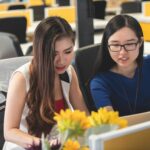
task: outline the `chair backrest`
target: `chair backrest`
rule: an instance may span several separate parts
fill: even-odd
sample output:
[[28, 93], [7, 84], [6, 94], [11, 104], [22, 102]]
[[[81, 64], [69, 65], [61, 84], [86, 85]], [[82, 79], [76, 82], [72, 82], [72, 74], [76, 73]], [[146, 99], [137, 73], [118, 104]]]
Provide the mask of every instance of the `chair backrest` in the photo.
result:
[[31, 25], [33, 21], [33, 14], [32, 9], [19, 9], [15, 10], [11, 10], [7, 11], [9, 10], [5, 11], [0, 11], [0, 18], [15, 17], [25, 17], [27, 20], [27, 27], [31, 26]]
[[[4, 114], [4, 108], [5, 102], [2, 102], [2, 104], [0, 100], [0, 148], [1, 149], [2, 149], [4, 142], [3, 130], [3, 126]], [[1, 100], [1, 96], [2, 97], [4, 96], [2, 95], [1, 94], [0, 92], [0, 98]]]
[[8, 10], [12, 10], [21, 9], [25, 9], [27, 7], [23, 4], [18, 4], [16, 5], [12, 5], [8, 6]]
[[54, 8], [49, 7], [45, 8], [45, 17], [54, 16], [59, 16], [66, 19], [69, 23], [75, 23], [76, 18], [75, 7], [73, 6], [62, 6], [58, 7], [54, 7]]
[[11, 2], [11, 3], [4, 0], [0, 0], [0, 9], [1, 11], [5, 11], [9, 9], [7, 8], [11, 5], [25, 5], [26, 8], [28, 4], [26, 3], [28, 2]]
[[56, 3], [60, 6], [69, 6], [70, 4], [70, 0], [56, 0]]
[[103, 0], [99, 1], [95, 1], [93, 2], [94, 8], [94, 18], [99, 19], [105, 19], [105, 15], [106, 5], [106, 0]]
[[25, 55], [28, 56], [33, 56], [33, 45], [32, 44], [27, 48], [26, 53]]
[[4, 32], [11, 33], [17, 36], [18, 39], [20, 43], [26, 43], [26, 33], [27, 25], [27, 21], [25, 17], [8, 17], [6, 18], [0, 18], [0, 32]]
[[10, 77], [11, 77], [12, 72], [22, 65], [31, 60], [33, 58], [30, 56], [25, 56], [21, 57], [17, 57], [13, 58], [5, 59], [0, 60], [0, 148], [1, 150], [4, 142], [3, 131], [3, 124], [4, 114], [6, 98], [8, 86]]
[[38, 5], [36, 6], [30, 6], [29, 8], [33, 10], [33, 20], [35, 21], [39, 21], [45, 18], [44, 14], [45, 16], [44, 11], [44, 10], [46, 6], [44, 5]]
[[1, 44], [0, 49], [0, 59], [10, 58], [13, 57], [23, 56], [23, 54], [22, 50], [20, 46], [20, 44], [16, 36], [12, 34], [8, 33], [0, 32], [0, 46]]
[[137, 13], [142, 11], [142, 5], [141, 1], [131, 1], [127, 2], [123, 2], [121, 5], [121, 13]]
[[94, 63], [95, 65], [95, 61], [97, 54], [97, 53], [100, 47], [100, 44], [96, 44], [88, 46], [78, 49], [76, 52], [75, 59], [73, 64], [77, 73], [77, 74], [79, 81], [80, 87], [84, 97], [85, 103], [86, 103], [89, 110], [89, 111], [94, 110], [96, 110], [96, 108], [93, 101], [91, 96], [89, 87], [88, 82], [92, 74]]

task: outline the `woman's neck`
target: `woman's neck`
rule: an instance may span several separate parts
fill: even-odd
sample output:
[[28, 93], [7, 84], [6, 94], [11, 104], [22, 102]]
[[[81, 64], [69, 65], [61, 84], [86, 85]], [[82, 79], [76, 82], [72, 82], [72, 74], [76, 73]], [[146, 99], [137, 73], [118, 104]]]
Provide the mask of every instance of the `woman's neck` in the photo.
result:
[[137, 63], [132, 63], [134, 64], [130, 65], [130, 67], [125, 67], [115, 66], [110, 70], [113, 72], [120, 74], [129, 78], [133, 78], [133, 77], [135, 73], [135, 71], [137, 67]]

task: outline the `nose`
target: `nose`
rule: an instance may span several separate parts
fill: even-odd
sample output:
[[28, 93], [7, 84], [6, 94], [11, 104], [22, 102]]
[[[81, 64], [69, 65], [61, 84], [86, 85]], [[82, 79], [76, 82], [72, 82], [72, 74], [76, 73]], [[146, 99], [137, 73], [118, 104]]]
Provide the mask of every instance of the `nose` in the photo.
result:
[[65, 57], [63, 55], [59, 55], [58, 62], [60, 64], [64, 64], [65, 60]]
[[124, 46], [121, 46], [120, 54], [121, 53], [127, 53], [127, 51]]

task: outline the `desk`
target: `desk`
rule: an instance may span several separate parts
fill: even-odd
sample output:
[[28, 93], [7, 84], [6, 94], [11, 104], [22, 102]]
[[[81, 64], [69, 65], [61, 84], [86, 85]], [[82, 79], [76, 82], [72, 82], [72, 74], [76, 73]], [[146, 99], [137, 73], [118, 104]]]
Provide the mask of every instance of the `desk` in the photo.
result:
[[143, 31], [144, 35], [144, 40], [146, 41], [150, 41], [150, 17], [142, 15], [144, 14], [142, 13], [136, 13], [132, 14], [127, 14], [133, 17], [139, 21]]
[[106, 15], [115, 15], [120, 13], [121, 9], [120, 7], [106, 7]]
[[[94, 29], [96, 30], [100, 30], [104, 29], [106, 25], [108, 22], [107, 20], [99, 19], [94, 19], [93, 26], [94, 24]], [[41, 21], [35, 21], [37, 22], [33, 22], [31, 26], [27, 28], [27, 36], [30, 42], [31, 41], [33, 40], [33, 35], [35, 30], [37, 26], [40, 22]], [[76, 23], [70, 23], [71, 27], [72, 27], [73, 31], [76, 31]]]
[[93, 150], [132, 150], [134, 149], [143, 150], [141, 149], [146, 150], [150, 149], [149, 136], [150, 138], [150, 112], [145, 112], [145, 113], [133, 115], [131, 116], [126, 116], [126, 119], [128, 119], [129, 123], [130, 126], [122, 129], [116, 130], [102, 134], [96, 135], [92, 135], [89, 137], [90, 147]]
[[150, 111], [148, 112], [147, 112], [136, 114], [125, 116], [121, 118], [123, 118], [128, 120], [128, 124], [129, 126], [137, 124], [144, 122], [150, 121]]
[[8, 7], [12, 5], [25, 5], [26, 8], [27, 6], [27, 2], [9, 2], [5, 3], [0, 3], [0, 11], [8, 10]]

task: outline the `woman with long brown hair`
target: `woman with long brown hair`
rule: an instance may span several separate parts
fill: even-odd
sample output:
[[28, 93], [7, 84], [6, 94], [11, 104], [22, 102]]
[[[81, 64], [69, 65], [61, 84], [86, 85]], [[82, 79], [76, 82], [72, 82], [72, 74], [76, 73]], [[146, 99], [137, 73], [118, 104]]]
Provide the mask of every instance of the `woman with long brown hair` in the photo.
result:
[[75, 109], [79, 109], [88, 112], [83, 100], [82, 94], [80, 90], [79, 85], [76, 74], [72, 66], [70, 65], [73, 58], [73, 49], [75, 41], [75, 37], [73, 32], [70, 26], [67, 21], [62, 18], [58, 17], [49, 17], [49, 18], [42, 20], [40, 24], [37, 26], [34, 37], [33, 46], [33, 57], [32, 61], [22, 66], [14, 72], [11, 78], [9, 87], [8, 91], [5, 114], [4, 125], [4, 136], [6, 141], [3, 150], [21, 150], [30, 147], [33, 143], [39, 144], [41, 135], [43, 132], [46, 136], [48, 134], [55, 123], [53, 119], [54, 112], [58, 112], [62, 109], [69, 107], [71, 110]]

